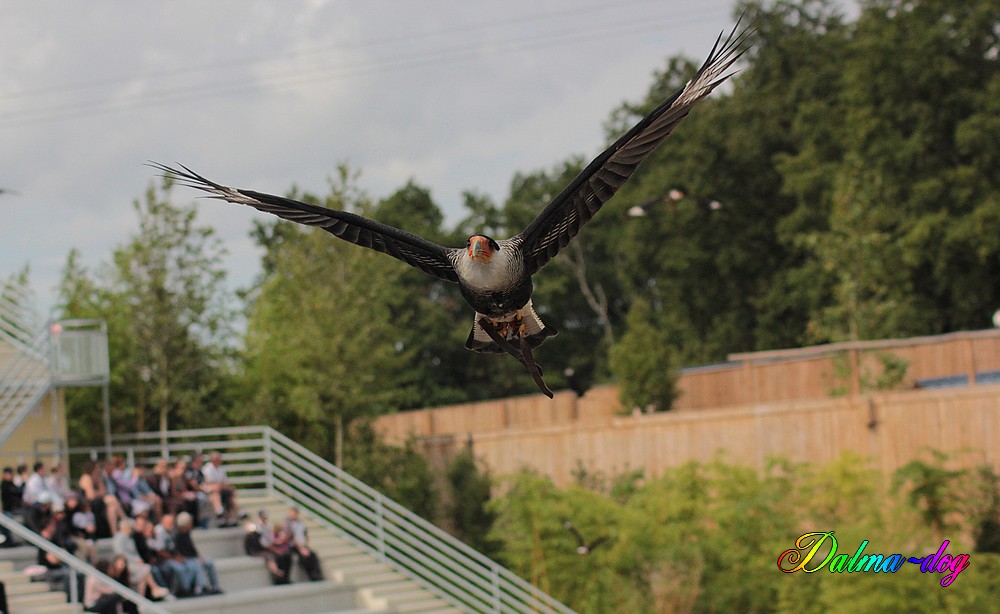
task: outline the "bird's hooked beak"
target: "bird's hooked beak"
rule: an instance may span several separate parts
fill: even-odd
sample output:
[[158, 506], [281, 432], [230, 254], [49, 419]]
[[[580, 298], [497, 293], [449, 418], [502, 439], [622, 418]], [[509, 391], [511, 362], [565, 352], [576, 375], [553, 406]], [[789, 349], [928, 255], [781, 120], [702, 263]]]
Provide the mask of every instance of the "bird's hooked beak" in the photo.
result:
[[469, 258], [474, 259], [489, 260], [492, 255], [493, 250], [488, 239], [482, 236], [475, 236], [470, 239], [468, 250]]

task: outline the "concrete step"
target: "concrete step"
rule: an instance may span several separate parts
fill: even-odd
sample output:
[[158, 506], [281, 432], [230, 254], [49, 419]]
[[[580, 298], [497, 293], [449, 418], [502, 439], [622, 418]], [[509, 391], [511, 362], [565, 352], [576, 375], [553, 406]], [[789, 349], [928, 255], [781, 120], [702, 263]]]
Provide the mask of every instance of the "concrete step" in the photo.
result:
[[37, 563], [37, 555], [38, 549], [33, 546], [19, 546], [12, 548], [7, 548], [0, 550], [0, 561], [9, 562], [16, 571]]
[[3, 559], [2, 555], [0, 555], [0, 572], [5, 572], [14, 571], [15, 567], [13, 561]]
[[7, 595], [8, 601], [11, 611], [16, 613], [24, 611], [30, 608], [66, 603], [66, 595], [61, 592], [38, 592], [38, 593]]
[[0, 571], [0, 582], [3, 582], [7, 586], [12, 586], [10, 585], [26, 582], [30, 582], [31, 579], [21, 571], [17, 570], [12, 570], [8, 571]]
[[326, 612], [344, 612], [358, 610], [353, 586], [327, 581], [279, 586], [268, 586], [214, 596], [187, 599], [161, 604], [172, 613], [225, 614], [270, 614], [277, 612], [304, 614], [314, 614]]
[[22, 583], [15, 583], [6, 587], [6, 591], [8, 595], [22, 595], [42, 593], [49, 591], [49, 584], [46, 582], [26, 582]]
[[18, 610], [18, 614], [82, 614], [84, 610], [81, 604], [60, 603], [62, 604], [52, 604], [34, 607], [30, 607]]
[[419, 613], [423, 614], [447, 608], [447, 604], [441, 600], [436, 598], [426, 598], [421, 600], [414, 600], [402, 602], [395, 602], [389, 599], [390, 608], [396, 612], [408, 614], [414, 614]]

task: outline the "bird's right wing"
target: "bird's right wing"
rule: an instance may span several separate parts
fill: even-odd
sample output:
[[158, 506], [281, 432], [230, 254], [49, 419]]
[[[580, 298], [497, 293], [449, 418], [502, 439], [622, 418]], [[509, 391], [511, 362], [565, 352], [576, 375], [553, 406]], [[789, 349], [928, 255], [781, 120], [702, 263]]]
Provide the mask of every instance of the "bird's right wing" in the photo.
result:
[[527, 275], [532, 275], [549, 261], [578, 234], [580, 230], [618, 190], [640, 165], [688, 114], [693, 107], [732, 74], [729, 70], [742, 54], [744, 44], [750, 33], [747, 29], [738, 34], [739, 21], [725, 41], [721, 35], [704, 63], [686, 85], [650, 113], [589, 164], [539, 215], [523, 232], [511, 239], [523, 251]]
[[458, 276], [453, 264], [452, 256], [456, 251], [399, 229], [352, 213], [313, 205], [291, 199], [273, 195], [223, 186], [205, 178], [182, 165], [180, 170], [157, 163], [149, 163], [152, 167], [177, 180], [180, 184], [207, 192], [215, 198], [238, 204], [246, 205], [290, 221], [321, 228], [343, 240], [387, 254], [431, 275], [452, 282], [458, 282]]

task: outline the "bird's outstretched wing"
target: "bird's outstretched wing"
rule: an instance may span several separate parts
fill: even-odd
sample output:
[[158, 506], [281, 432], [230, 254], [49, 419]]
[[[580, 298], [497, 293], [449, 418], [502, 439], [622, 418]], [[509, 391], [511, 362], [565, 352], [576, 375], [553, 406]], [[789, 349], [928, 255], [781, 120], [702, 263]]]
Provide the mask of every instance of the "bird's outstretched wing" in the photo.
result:
[[749, 35], [747, 29], [738, 35], [739, 21], [725, 40], [720, 35], [707, 59], [687, 84], [649, 114], [588, 165], [541, 213], [522, 233], [512, 239], [520, 243], [527, 274], [533, 274], [557, 254], [616, 192], [633, 173], [638, 166], [671, 132], [688, 114], [692, 107], [732, 74], [727, 72], [743, 53], [744, 44]]
[[227, 187], [211, 181], [180, 164], [182, 170], [151, 162], [150, 166], [177, 180], [180, 184], [207, 192], [216, 198], [239, 204], [247, 205], [290, 221], [321, 228], [346, 241], [390, 255], [435, 277], [457, 283], [458, 277], [452, 262], [451, 255], [456, 250], [445, 247], [394, 227], [351, 213], [313, 205], [287, 198], [258, 192]]

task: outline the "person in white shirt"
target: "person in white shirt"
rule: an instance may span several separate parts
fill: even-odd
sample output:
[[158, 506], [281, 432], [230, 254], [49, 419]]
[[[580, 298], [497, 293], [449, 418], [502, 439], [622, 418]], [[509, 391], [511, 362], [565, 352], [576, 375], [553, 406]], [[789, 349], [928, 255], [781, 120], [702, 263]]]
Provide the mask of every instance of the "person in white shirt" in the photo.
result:
[[239, 506], [235, 492], [235, 488], [229, 484], [228, 477], [225, 469], [222, 465], [222, 454], [214, 450], [210, 456], [210, 462], [201, 469], [204, 479], [203, 489], [208, 495], [220, 527], [236, 526], [239, 520], [245, 518], [245, 514], [240, 514]]
[[44, 463], [40, 462], [36, 462], [33, 468], [33, 472], [28, 478], [25, 484], [25, 489], [23, 495], [23, 500], [26, 505], [32, 505], [38, 502], [41, 494], [50, 492], [46, 484], [47, 469]]

